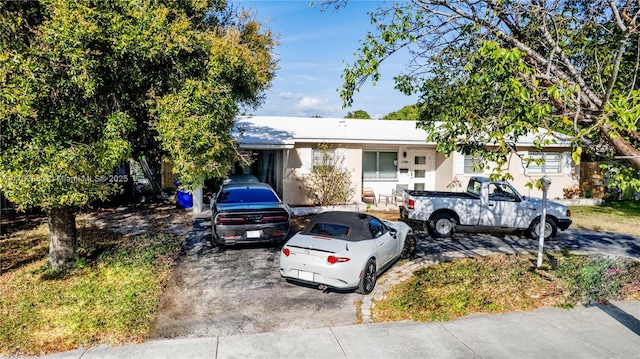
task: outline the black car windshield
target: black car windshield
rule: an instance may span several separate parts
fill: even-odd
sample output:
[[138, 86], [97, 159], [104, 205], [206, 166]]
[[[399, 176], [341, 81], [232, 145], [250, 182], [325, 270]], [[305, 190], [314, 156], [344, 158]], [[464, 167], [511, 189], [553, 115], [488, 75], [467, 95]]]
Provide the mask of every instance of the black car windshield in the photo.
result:
[[217, 203], [225, 204], [226, 203], [276, 203], [280, 201], [274, 192], [266, 188], [238, 187], [240, 188], [233, 188], [222, 191], [216, 199]]

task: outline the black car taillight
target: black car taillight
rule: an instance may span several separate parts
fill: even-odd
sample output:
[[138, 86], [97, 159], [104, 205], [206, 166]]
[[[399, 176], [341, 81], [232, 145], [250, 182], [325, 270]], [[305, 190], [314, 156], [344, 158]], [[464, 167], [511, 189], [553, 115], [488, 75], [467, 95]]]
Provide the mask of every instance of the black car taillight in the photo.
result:
[[219, 224], [233, 224], [244, 223], [245, 221], [244, 216], [238, 216], [222, 215], [218, 215], [216, 218], [216, 223]]
[[265, 222], [280, 222], [287, 221], [289, 218], [290, 217], [286, 214], [279, 214], [275, 215], [266, 215], [262, 217], [262, 220]]

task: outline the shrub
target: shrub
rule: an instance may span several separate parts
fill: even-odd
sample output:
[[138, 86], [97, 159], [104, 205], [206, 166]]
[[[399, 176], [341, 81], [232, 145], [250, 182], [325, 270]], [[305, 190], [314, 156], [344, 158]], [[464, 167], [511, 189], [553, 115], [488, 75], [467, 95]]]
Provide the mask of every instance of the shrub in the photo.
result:
[[623, 293], [622, 288], [629, 285], [637, 285], [637, 283], [632, 283], [629, 278], [638, 278], [632, 274], [638, 272], [638, 266], [631, 261], [621, 258], [615, 258], [600, 256], [571, 256], [571, 258], [567, 257], [563, 257], [558, 260], [558, 277], [566, 282], [565, 288], [568, 292], [569, 298], [576, 302], [605, 302], [609, 300], [613, 300], [620, 299]]
[[571, 199], [578, 198], [581, 196], [582, 192], [579, 188], [575, 187], [576, 188], [563, 188], [564, 196], [565, 199]]
[[319, 147], [319, 153], [315, 155], [313, 168], [311, 174], [301, 179], [303, 189], [316, 205], [323, 206], [337, 205], [349, 203], [353, 197], [354, 191], [351, 180], [351, 174], [346, 168], [345, 163], [345, 157], [340, 155], [336, 149], [327, 144], [321, 144]]

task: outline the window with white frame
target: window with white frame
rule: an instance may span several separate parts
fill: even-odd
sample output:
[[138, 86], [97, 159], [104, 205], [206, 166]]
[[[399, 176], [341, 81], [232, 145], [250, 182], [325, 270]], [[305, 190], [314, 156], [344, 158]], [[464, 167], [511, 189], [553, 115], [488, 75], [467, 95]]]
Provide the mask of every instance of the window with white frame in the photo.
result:
[[332, 148], [328, 148], [324, 149], [320, 148], [314, 148], [312, 156], [312, 167], [314, 171], [318, 170], [321, 166], [328, 165], [332, 170], [336, 165], [336, 150]]
[[398, 152], [372, 151], [363, 151], [362, 163], [363, 177], [365, 179], [397, 179], [397, 166]]
[[484, 168], [477, 168], [477, 166], [482, 166], [483, 161], [481, 156], [477, 155], [465, 155], [464, 158], [464, 174], [471, 174], [469, 175], [475, 174], [484, 173]]
[[[561, 173], [561, 153], [555, 152], [542, 152], [538, 153], [529, 154], [529, 157], [534, 160], [528, 165], [527, 170], [527, 174], [546, 174]], [[539, 165], [536, 161], [542, 161]]]

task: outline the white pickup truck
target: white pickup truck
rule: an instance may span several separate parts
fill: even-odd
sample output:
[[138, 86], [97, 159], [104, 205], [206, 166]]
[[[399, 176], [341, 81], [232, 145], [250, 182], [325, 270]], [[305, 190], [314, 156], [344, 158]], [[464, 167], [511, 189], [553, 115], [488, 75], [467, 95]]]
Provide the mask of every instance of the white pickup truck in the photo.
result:
[[[451, 237], [457, 225], [525, 230], [534, 238], [538, 238], [542, 208], [542, 199], [521, 196], [508, 182], [495, 182], [483, 177], [472, 177], [469, 181], [466, 192], [449, 192], [406, 190], [403, 194], [403, 203], [400, 207], [400, 217], [407, 221], [421, 221], [425, 229], [430, 231], [434, 237]], [[570, 210], [564, 205], [551, 201], [547, 201], [547, 206], [544, 237], [547, 238], [555, 236], [559, 227], [563, 231], [568, 228], [572, 222], [570, 218]]]

